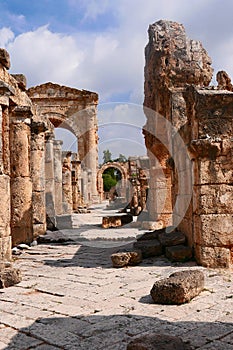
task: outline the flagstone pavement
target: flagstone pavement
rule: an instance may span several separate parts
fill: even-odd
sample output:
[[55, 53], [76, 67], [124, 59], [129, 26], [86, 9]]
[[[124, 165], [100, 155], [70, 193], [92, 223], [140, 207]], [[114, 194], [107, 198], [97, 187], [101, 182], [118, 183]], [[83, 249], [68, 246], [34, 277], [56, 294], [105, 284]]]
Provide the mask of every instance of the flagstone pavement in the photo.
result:
[[[19, 350], [34, 349], [38, 350], [73, 349], [96, 350], [94, 349], [121, 350], [126, 349], [129, 342], [135, 337], [148, 333], [159, 333], [178, 336], [185, 341], [189, 341], [194, 349], [209, 350], [233, 350], [233, 270], [209, 269], [198, 266], [193, 262], [181, 264], [170, 262], [164, 257], [146, 259], [138, 266], [116, 269], [112, 267], [110, 257], [111, 253], [131, 245], [137, 235], [144, 232], [132, 227], [105, 230], [100, 228], [101, 218], [104, 211], [102, 206], [97, 206], [88, 214], [79, 214], [76, 218], [76, 229], [61, 231], [73, 240], [62, 244], [41, 244], [24, 251], [20, 256], [15, 258], [15, 266], [21, 269], [23, 276], [22, 282], [15, 286], [0, 290], [0, 349]], [[153, 304], [150, 294], [150, 290], [154, 282], [175, 272], [188, 269], [201, 269], [205, 275], [205, 290], [189, 303], [178, 306]]]

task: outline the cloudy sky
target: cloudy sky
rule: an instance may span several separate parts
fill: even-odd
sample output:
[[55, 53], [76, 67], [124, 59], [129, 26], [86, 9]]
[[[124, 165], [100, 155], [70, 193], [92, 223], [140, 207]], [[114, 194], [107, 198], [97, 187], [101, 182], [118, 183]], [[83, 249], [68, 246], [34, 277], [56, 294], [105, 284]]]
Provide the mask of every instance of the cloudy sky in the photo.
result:
[[[115, 142], [118, 136], [103, 139], [104, 126], [110, 113], [116, 123], [120, 101], [127, 111], [130, 105], [134, 109], [133, 104], [140, 106], [143, 101], [143, 83], [144, 49], [147, 42], [147, 33], [148, 25], [160, 19], [166, 19], [180, 22], [185, 25], [188, 36], [193, 39], [200, 40], [212, 58], [215, 73], [220, 69], [225, 69], [233, 78], [233, 23], [232, 19], [233, 7], [233, 2], [228, 0], [108, 0], [0, 0], [0, 47], [6, 48], [11, 55], [12, 73], [24, 73], [27, 77], [28, 87], [49, 81], [74, 87], [99, 92], [100, 106], [101, 141], [107, 148], [115, 137]], [[134, 138], [137, 142], [129, 146], [122, 141], [129, 132], [127, 129], [119, 138], [122, 149], [121, 153], [144, 152], [142, 141]], [[123, 110], [125, 121], [135, 129], [135, 122], [131, 112], [128, 117]], [[144, 119], [142, 114], [139, 124], [143, 125]], [[106, 113], [106, 103], [109, 107]], [[136, 124], [138, 128], [138, 116]]]

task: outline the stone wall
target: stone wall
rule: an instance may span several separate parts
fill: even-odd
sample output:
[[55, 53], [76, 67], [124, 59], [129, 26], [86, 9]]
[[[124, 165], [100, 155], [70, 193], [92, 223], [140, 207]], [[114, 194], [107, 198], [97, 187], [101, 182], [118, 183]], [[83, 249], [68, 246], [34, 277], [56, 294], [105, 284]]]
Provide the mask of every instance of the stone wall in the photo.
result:
[[201, 43], [187, 38], [183, 25], [174, 22], [160, 21], [149, 27], [149, 42], [145, 51], [146, 60], [145, 71], [145, 95], [144, 108], [147, 120], [144, 130], [145, 140], [151, 164], [150, 175], [150, 190], [148, 202], [148, 206], [151, 219], [157, 221], [160, 226], [174, 225], [185, 233], [189, 244], [193, 248], [197, 261], [204, 266], [221, 267], [229, 267], [232, 263], [233, 233], [233, 226], [232, 151], [233, 99], [232, 86], [226, 73], [222, 71], [216, 76], [219, 83], [218, 87], [209, 87], [212, 76], [211, 60]]
[[[90, 203], [98, 199], [96, 175], [98, 162], [97, 141], [97, 124], [96, 111], [98, 100], [98, 95], [92, 92], [64, 87], [50, 83], [26, 90], [26, 78], [21, 74], [12, 75], [7, 72], [10, 67], [10, 57], [6, 50], [0, 48], [0, 193], [2, 200], [0, 219], [0, 268], [5, 265], [1, 263], [12, 261], [11, 248], [21, 243], [30, 243], [40, 235], [46, 232], [46, 215], [55, 220], [56, 215], [70, 214], [80, 206], [84, 204], [84, 197]], [[58, 126], [66, 127], [78, 137], [79, 154], [62, 156], [62, 142], [54, 139], [54, 129]], [[87, 191], [87, 193], [81, 193], [81, 182]]]
[[30, 142], [31, 136], [32, 108], [32, 104], [25, 91], [25, 79], [21, 74], [14, 77], [7, 72], [10, 67], [10, 60], [9, 55], [4, 49], [0, 49], [0, 116], [1, 120], [0, 125], [0, 189], [2, 201], [0, 220], [0, 261], [11, 261], [11, 248], [13, 244], [19, 240], [19, 235], [26, 242], [31, 241], [33, 236], [32, 213], [32, 184], [30, 174], [30, 155], [31, 147]]

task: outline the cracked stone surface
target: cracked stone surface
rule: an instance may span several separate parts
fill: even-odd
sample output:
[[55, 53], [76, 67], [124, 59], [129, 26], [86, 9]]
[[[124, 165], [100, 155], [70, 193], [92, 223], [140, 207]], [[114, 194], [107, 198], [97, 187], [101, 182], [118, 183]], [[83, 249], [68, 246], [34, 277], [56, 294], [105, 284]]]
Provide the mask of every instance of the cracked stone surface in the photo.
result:
[[[17, 350], [34, 349], [38, 350], [73, 349], [89, 349], [126, 350], [128, 344], [135, 338], [145, 334], [160, 333], [178, 337], [191, 345], [194, 349], [209, 350], [233, 350], [233, 279], [231, 270], [205, 268], [197, 266], [194, 262], [172, 263], [162, 256], [145, 259], [140, 265], [118, 269], [113, 268], [110, 256], [120, 248], [112, 243], [119, 242], [121, 231], [125, 239], [126, 235], [131, 238], [136, 235], [134, 228], [127, 227], [114, 230], [109, 233], [101, 228], [101, 207], [89, 214], [80, 214], [78, 228], [74, 230], [72, 237], [74, 241], [63, 244], [44, 244], [33, 247], [15, 259], [15, 266], [21, 269], [24, 279], [17, 285], [0, 291], [0, 349]], [[203, 292], [189, 303], [182, 305], [155, 305], [150, 296], [150, 289], [156, 281], [167, 277], [172, 273], [188, 269], [198, 269], [205, 274], [205, 287]], [[86, 234], [86, 241], [77, 241], [80, 234], [84, 235], [91, 225], [91, 234]], [[64, 234], [71, 235], [72, 231], [63, 230]], [[134, 243], [129, 240], [128, 247]]]

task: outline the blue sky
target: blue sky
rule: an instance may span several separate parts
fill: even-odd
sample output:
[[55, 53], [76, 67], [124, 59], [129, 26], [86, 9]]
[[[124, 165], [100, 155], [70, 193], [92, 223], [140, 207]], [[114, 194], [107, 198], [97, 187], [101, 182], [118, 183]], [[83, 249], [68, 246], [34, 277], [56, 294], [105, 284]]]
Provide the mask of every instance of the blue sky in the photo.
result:
[[[26, 75], [29, 87], [49, 81], [82, 89], [92, 90], [98, 92], [100, 99], [100, 103], [127, 102], [141, 105], [143, 101], [143, 88], [144, 48], [147, 42], [147, 31], [149, 24], [161, 19], [167, 19], [183, 23], [190, 38], [201, 41], [211, 57], [216, 74], [218, 70], [225, 69], [233, 78], [233, 67], [232, 63], [233, 49], [233, 2], [229, 0], [122, 0], [115, 1], [111, 0], [0, 0], [0, 47], [5, 47], [11, 55], [12, 73], [22, 73]], [[134, 123], [133, 119], [129, 119], [129, 123]], [[142, 126], [145, 119], [142, 115]]]

